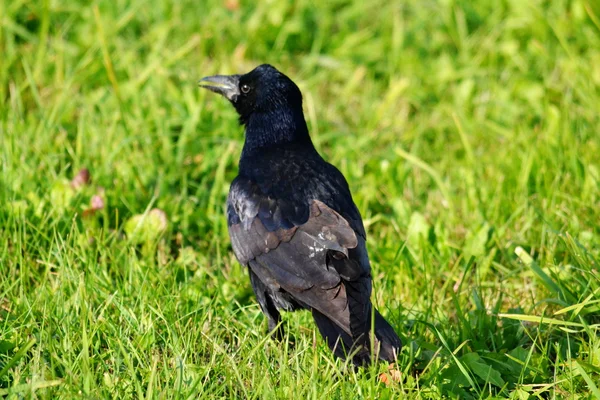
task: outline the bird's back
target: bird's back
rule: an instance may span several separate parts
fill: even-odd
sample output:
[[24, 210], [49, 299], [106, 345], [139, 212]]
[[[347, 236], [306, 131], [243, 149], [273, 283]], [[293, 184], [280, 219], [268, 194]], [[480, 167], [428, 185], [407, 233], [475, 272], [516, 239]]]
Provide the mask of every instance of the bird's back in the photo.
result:
[[313, 200], [318, 200], [322, 202], [345, 218], [356, 233], [366, 239], [365, 232], [361, 216], [353, 201], [351, 193], [345, 178], [337, 168], [324, 160], [311, 145], [307, 146], [292, 145], [275, 147], [262, 152], [258, 155], [241, 158], [239, 175], [232, 183], [230, 191], [230, 201], [236, 198], [239, 193], [241, 183], [248, 182], [254, 182], [262, 195], [277, 200], [285, 209], [283, 216], [298, 225], [304, 222], [308, 219], [310, 205]]

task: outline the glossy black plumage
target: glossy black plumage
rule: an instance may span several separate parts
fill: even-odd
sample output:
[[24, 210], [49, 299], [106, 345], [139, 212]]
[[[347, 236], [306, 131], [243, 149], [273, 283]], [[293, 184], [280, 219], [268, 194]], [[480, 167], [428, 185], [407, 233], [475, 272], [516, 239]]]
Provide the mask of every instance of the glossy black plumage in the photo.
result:
[[203, 78], [201, 85], [228, 98], [236, 109], [245, 128], [245, 142], [240, 161], [239, 174], [232, 182], [227, 202], [228, 226], [233, 249], [240, 263], [248, 267], [251, 283], [262, 311], [268, 319], [270, 330], [276, 329], [280, 320], [279, 311], [310, 310], [321, 333], [336, 355], [343, 358], [351, 353], [354, 364], [363, 364], [371, 359], [371, 342], [369, 333], [373, 322], [375, 333], [374, 342], [378, 357], [392, 362], [401, 346], [400, 340], [389, 324], [371, 305], [371, 277], [369, 260], [365, 243], [366, 235], [360, 214], [354, 203], [346, 180], [336, 168], [322, 159], [312, 144], [302, 110], [302, 97], [299, 89], [290, 79], [269, 65], [262, 65], [244, 75], [220, 76]]

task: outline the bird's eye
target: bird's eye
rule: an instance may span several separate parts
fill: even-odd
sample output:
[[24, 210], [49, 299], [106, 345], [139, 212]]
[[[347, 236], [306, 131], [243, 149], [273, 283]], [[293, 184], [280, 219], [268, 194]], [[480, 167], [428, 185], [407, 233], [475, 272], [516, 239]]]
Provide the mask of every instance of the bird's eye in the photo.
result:
[[241, 87], [241, 89], [242, 93], [247, 94], [251, 89], [249, 85], [245, 84], [244, 83]]

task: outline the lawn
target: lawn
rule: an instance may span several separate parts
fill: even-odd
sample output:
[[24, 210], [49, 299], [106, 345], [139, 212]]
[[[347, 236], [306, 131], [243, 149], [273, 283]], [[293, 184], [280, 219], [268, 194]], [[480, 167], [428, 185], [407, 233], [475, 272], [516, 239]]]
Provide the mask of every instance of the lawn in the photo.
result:
[[[211, 0], [115, 1], [0, 0], [0, 396], [11, 398], [248, 398], [252, 399], [457, 398], [600, 398], [600, 3], [591, 0], [523, 1], [426, 0], [351, 2]], [[196, 80], [207, 75], [245, 72], [266, 61], [290, 76], [303, 91], [305, 114], [316, 148], [345, 174], [366, 224], [374, 281], [373, 300], [406, 343], [393, 369], [381, 363], [356, 371], [331, 355], [307, 312], [284, 315], [288, 337], [279, 343], [266, 337], [266, 323], [253, 296], [245, 269], [234, 260], [227, 233], [224, 205], [230, 181], [235, 177], [244, 135], [232, 107], [223, 99], [197, 87]]]

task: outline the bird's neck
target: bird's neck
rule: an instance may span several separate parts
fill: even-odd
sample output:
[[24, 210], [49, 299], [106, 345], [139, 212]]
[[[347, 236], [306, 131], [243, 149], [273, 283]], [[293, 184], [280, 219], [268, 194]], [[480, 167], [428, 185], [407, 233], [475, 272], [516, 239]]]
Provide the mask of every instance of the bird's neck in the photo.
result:
[[263, 151], [279, 147], [297, 146], [300, 148], [314, 148], [308, 132], [308, 129], [302, 111], [286, 110], [279, 109], [272, 112], [262, 113], [253, 113], [245, 123], [246, 127], [245, 134], [245, 141], [242, 153], [241, 160], [258, 156]]

